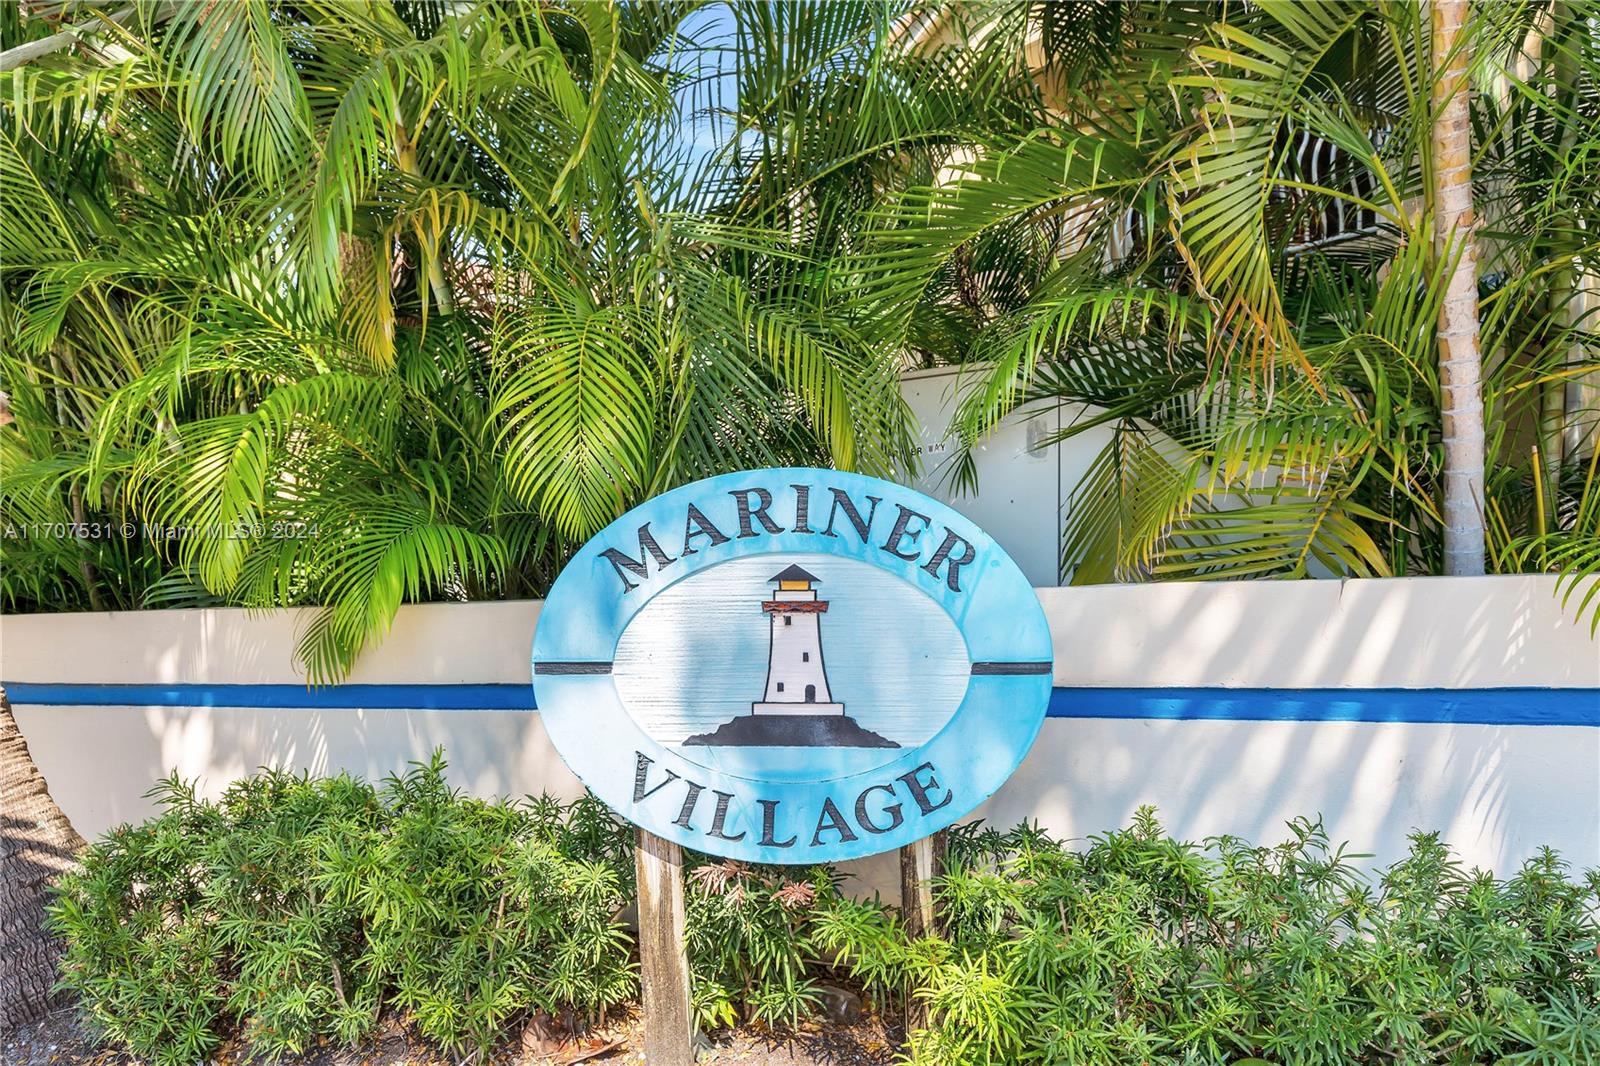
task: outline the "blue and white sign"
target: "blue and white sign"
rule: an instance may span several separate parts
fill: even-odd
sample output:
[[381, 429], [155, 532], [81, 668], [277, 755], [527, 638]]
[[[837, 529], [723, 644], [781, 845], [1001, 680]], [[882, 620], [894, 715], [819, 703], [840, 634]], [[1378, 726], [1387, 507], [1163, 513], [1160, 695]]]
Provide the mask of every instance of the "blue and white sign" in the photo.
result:
[[759, 862], [806, 863], [842, 860], [897, 848], [962, 819], [1014, 772], [1040, 728], [1051, 695], [1052, 645], [1043, 611], [1022, 572], [987, 535], [952, 509], [910, 489], [859, 475], [816, 469], [773, 469], [719, 476], [673, 490], [631, 511], [588, 542], [563, 570], [546, 601], [532, 647], [535, 697], [552, 742], [578, 777], [622, 816], [650, 832], [700, 851]]

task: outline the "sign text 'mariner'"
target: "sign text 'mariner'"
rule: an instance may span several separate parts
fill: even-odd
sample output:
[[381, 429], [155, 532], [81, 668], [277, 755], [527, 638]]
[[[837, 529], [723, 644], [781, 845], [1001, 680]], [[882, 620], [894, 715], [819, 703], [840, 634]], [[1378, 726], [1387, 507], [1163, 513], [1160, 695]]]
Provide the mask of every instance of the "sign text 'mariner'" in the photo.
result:
[[[937, 582], [941, 577], [950, 591], [961, 592], [961, 569], [976, 560], [975, 544], [948, 528], [936, 529], [933, 518], [897, 502], [880, 514], [881, 497], [868, 494], [853, 500], [845, 490], [831, 487], [814, 496], [808, 484], [779, 487], [778, 491], [793, 493], [793, 524], [786, 526], [774, 518], [774, 490], [764, 487], [745, 488], [686, 505], [680, 539], [676, 530], [652, 530], [649, 521], [637, 528], [637, 556], [619, 547], [608, 547], [598, 554], [611, 564], [626, 593], [639, 586], [630, 576], [643, 580], [677, 561], [728, 541], [791, 533], [831, 538], [852, 536], [890, 556], [916, 563]], [[678, 550], [675, 555], [662, 546], [663, 539]]]
[[[739, 808], [753, 815], [756, 807], [760, 812], [759, 847], [789, 849], [801, 843], [810, 848], [855, 842], [861, 834], [880, 835], [897, 831], [906, 821], [906, 800], [915, 807], [912, 817], [923, 818], [951, 803], [954, 795], [941, 784], [934, 765], [926, 761], [906, 773], [868, 785], [853, 796], [842, 796], [843, 806], [825, 791], [815, 810], [787, 811], [779, 800], [756, 798], [754, 808], [742, 801]], [[716, 789], [701, 803], [706, 787], [667, 768], [653, 773], [654, 760], [637, 751], [633, 798], [636, 807], [661, 794], [656, 803], [679, 804], [673, 824], [691, 833], [703, 830], [705, 836], [728, 842], [743, 841], [757, 831], [753, 823], [744, 827], [729, 824], [729, 813], [736, 796]]]

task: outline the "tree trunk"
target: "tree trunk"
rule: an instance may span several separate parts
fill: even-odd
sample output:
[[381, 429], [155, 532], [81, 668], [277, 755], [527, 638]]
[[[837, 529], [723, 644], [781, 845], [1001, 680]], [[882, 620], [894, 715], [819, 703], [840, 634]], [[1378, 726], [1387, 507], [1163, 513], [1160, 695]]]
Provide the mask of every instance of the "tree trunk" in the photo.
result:
[[1431, 186], [1435, 250], [1447, 268], [1445, 296], [1440, 309], [1438, 334], [1440, 393], [1444, 456], [1442, 517], [1444, 541], [1445, 574], [1483, 574], [1485, 567], [1484, 480], [1485, 446], [1478, 317], [1477, 258], [1474, 237], [1468, 71], [1471, 51], [1462, 37], [1468, 6], [1466, 0], [1431, 0], [1432, 93]]
[[43, 928], [47, 884], [58, 874], [72, 867], [84, 842], [52, 798], [15, 721], [4, 687], [0, 687], [0, 961], [0, 1034], [42, 1014], [50, 1004], [60, 948]]

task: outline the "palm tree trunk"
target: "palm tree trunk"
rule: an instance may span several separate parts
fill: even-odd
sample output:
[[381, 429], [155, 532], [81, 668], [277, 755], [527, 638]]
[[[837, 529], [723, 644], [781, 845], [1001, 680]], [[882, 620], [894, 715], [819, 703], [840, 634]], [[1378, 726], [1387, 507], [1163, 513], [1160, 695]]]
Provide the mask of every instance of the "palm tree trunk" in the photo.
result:
[[1433, 85], [1432, 90], [1431, 190], [1436, 252], [1448, 270], [1438, 329], [1440, 392], [1444, 455], [1442, 516], [1444, 540], [1444, 569], [1446, 574], [1481, 574], [1485, 571], [1484, 478], [1485, 446], [1478, 317], [1477, 260], [1474, 236], [1468, 70], [1471, 50], [1461, 38], [1469, 7], [1466, 0], [1431, 0]]
[[84, 842], [52, 798], [15, 721], [5, 690], [0, 686], [0, 961], [0, 1034], [42, 1014], [50, 1004], [59, 948], [43, 927], [46, 888], [51, 879], [72, 866]]

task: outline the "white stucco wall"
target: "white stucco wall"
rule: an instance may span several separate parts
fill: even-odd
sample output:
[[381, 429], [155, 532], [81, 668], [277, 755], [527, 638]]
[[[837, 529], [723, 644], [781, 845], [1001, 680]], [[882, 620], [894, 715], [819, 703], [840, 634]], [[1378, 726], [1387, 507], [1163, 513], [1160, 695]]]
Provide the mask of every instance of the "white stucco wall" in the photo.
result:
[[[1484, 725], [1332, 721], [1217, 721], [1052, 717], [1016, 776], [977, 813], [999, 825], [1033, 818], [1064, 837], [1080, 837], [1124, 824], [1140, 804], [1155, 804], [1173, 833], [1193, 838], [1224, 832], [1275, 842], [1292, 816], [1321, 814], [1333, 837], [1384, 862], [1399, 856], [1412, 829], [1440, 829], [1466, 862], [1507, 872], [1542, 844], [1553, 844], [1577, 868], [1600, 865], [1600, 728], [1590, 725]], [[1576, 689], [1569, 698], [1600, 699], [1600, 648], [1554, 594], [1550, 577], [1041, 588], [1054, 639], [1056, 686], [1094, 688]], [[266, 763], [324, 772], [342, 767], [376, 779], [443, 745], [458, 783], [478, 794], [576, 793], [577, 785], [549, 744], [537, 714], [523, 711], [181, 707], [46, 706], [16, 702], [16, 716], [57, 798], [81, 830], [91, 835], [152, 810], [142, 795], [156, 777], [175, 769], [214, 796], [232, 779]], [[291, 656], [300, 615], [230, 610], [5, 617], [0, 620], [0, 678], [12, 683], [147, 684], [294, 684], [302, 681]], [[526, 684], [537, 601], [406, 606], [385, 641], [362, 658], [350, 680], [354, 684]], [[857, 867], [867, 886], [892, 885], [892, 866], [880, 858]], [[1526, 695], [1507, 691], [1508, 707]]]

